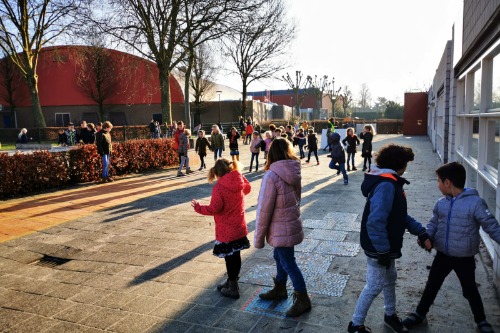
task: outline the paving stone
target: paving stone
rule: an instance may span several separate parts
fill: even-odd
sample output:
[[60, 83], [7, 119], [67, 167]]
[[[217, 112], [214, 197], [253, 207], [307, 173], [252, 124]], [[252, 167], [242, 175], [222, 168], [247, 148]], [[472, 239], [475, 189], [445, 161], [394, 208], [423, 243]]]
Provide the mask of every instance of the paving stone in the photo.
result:
[[153, 326], [149, 331], [153, 333], [168, 333], [172, 332], [179, 333], [183, 333], [187, 332], [188, 329], [193, 326], [193, 324], [172, 320], [167, 320], [162, 322], [161, 322]]
[[220, 328], [238, 332], [249, 332], [253, 327], [258, 320], [260, 316], [251, 313], [229, 309], [220, 319], [214, 326]]
[[109, 308], [117, 309], [121, 309], [123, 306], [139, 296], [135, 294], [128, 293], [122, 292], [110, 292], [109, 294], [95, 303], [95, 305], [96, 305]]
[[102, 308], [97, 306], [82, 304], [76, 304], [54, 315], [53, 318], [74, 323], [77, 323], [88, 317], [93, 314], [101, 310]]
[[0, 307], [0, 328], [5, 329], [9, 329], [24, 321], [25, 320], [27, 320], [33, 316], [24, 312]]
[[50, 332], [53, 333], [66, 333], [70, 332], [75, 333], [83, 333], [87, 331], [89, 327], [87, 327], [77, 324], [66, 322], [60, 322], [50, 328]]
[[347, 232], [342, 231], [328, 230], [318, 229], [314, 229], [307, 237], [313, 239], [326, 240], [342, 242], [345, 238], [347, 236]]
[[110, 330], [123, 333], [128, 333], [145, 332], [160, 322], [161, 322], [162, 318], [137, 314], [130, 314], [109, 328]]
[[122, 306], [121, 309], [131, 312], [141, 314], [148, 314], [165, 302], [165, 299], [154, 297], [139, 295], [131, 301]]
[[354, 256], [358, 254], [360, 249], [360, 245], [356, 243], [343, 242], [329, 241], [322, 241], [315, 250], [316, 252], [321, 253], [330, 254], [340, 256]]
[[84, 325], [105, 330], [127, 316], [129, 314], [126, 312], [113, 309], [103, 309], [97, 312], [82, 320], [80, 323]]
[[195, 306], [195, 303], [190, 303], [179, 301], [173, 300], [169, 300], [158, 306], [157, 308], [150, 312], [150, 315], [155, 316], [166, 318], [172, 318], [172, 319], [181, 317], [193, 307]]
[[280, 332], [295, 332], [298, 325], [297, 321], [290, 319], [275, 318], [266, 316], [262, 316], [255, 326], [250, 332], [253, 333], [257, 333]]
[[71, 301], [81, 303], [91, 304], [95, 304], [110, 294], [111, 294], [111, 291], [109, 291], [101, 289], [97, 289], [89, 287], [86, 287], [82, 286], [83, 290], [79, 293], [70, 298]]
[[199, 305], [195, 305], [186, 313], [180, 318], [180, 320], [196, 324], [208, 326], [212, 326], [215, 322], [219, 320], [220, 317], [226, 313], [227, 309], [222, 308], [218, 307], [214, 307]]
[[2, 332], [13, 333], [39, 332], [50, 332], [51, 328], [57, 324], [58, 322], [49, 318], [33, 315], [35, 316], [29, 316], [25, 314], [24, 317], [27, 319], [22, 321], [16, 325], [11, 327], [7, 327], [0, 324], [1, 329], [2, 327]]
[[41, 296], [44, 298], [31, 305], [31, 309], [28, 311], [45, 317], [51, 317], [58, 313], [71, 307], [75, 303], [65, 300], [45, 296]]
[[305, 219], [303, 225], [304, 228], [319, 229], [324, 229], [331, 230], [333, 229], [335, 225], [335, 221], [332, 219], [328, 220], [322, 219]]

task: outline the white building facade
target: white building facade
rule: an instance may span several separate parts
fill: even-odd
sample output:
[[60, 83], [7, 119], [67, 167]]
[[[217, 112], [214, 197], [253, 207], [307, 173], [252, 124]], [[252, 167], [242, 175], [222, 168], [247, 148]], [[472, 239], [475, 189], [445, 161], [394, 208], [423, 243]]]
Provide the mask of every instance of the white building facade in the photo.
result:
[[[474, 187], [485, 200], [493, 213], [500, 219], [500, 162], [499, 158], [500, 146], [500, 0], [464, 0], [462, 17], [454, 25], [453, 40], [447, 42], [431, 88], [429, 92], [428, 115], [428, 134], [434, 149], [440, 157], [443, 163], [458, 161], [464, 165], [467, 171], [466, 187]], [[500, 287], [500, 247], [481, 230], [484, 242], [493, 261], [493, 266], [496, 276], [496, 285]]]

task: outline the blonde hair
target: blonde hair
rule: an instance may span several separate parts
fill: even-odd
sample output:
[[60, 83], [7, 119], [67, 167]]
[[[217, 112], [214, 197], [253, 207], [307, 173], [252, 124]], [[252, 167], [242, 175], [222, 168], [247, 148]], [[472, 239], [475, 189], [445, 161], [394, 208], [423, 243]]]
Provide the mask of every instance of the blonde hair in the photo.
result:
[[205, 131], [204, 130], [200, 130], [199, 129], [198, 134], [202, 134], [202, 137], [206, 136], [205, 135]]
[[271, 137], [272, 139], [272, 132], [270, 131], [266, 131], [265, 133], [265, 137], [270, 139]]
[[221, 158], [216, 161], [214, 166], [208, 171], [208, 182], [211, 183], [215, 180], [220, 178], [229, 173], [230, 172], [235, 171], [233, 170], [240, 171], [241, 169], [241, 165], [239, 162], [235, 161], [231, 161], [225, 158]]
[[191, 136], [191, 131], [189, 129], [185, 129], [184, 132], [185, 135], [187, 136]]
[[112, 122], [106, 121], [104, 123], [103, 121], [102, 128], [104, 129], [108, 128], [112, 129], [113, 127], [114, 126], [110, 123]]
[[370, 130], [368, 131], [372, 133], [372, 135], [376, 135], [376, 133], [372, 125], [370, 124], [368, 124], [364, 126], [364, 128]]

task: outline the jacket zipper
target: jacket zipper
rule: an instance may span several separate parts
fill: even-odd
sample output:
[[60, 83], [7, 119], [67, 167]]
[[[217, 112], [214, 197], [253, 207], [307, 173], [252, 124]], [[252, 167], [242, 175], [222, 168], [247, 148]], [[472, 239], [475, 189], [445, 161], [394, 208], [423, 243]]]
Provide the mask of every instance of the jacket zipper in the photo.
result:
[[449, 233], [451, 216], [451, 212], [453, 204], [454, 204], [455, 198], [452, 198], [448, 214], [447, 221], [446, 238], [445, 244], [446, 254], [449, 255], [448, 249], [449, 239]]

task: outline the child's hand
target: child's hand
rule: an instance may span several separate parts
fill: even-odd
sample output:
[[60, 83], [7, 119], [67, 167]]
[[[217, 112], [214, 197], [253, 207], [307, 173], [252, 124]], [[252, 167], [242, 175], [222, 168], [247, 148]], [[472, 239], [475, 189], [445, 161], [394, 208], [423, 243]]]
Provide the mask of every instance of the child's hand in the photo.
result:
[[421, 247], [430, 252], [432, 248], [432, 243], [427, 233], [425, 231], [423, 234], [419, 235], [418, 236], [417, 244]]
[[194, 207], [200, 204], [199, 203], [197, 200], [193, 199], [192, 198], [191, 205], [193, 207]]

